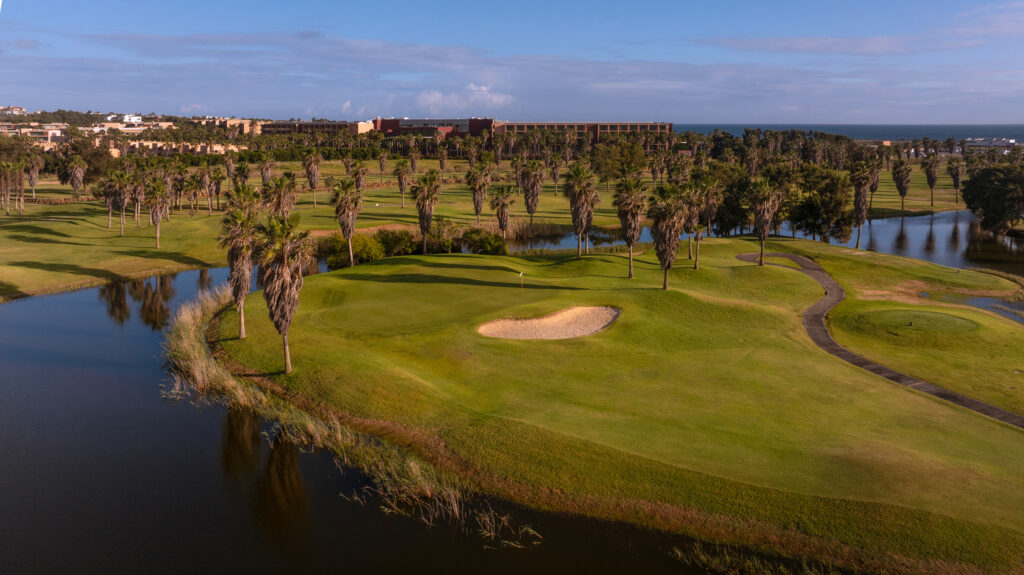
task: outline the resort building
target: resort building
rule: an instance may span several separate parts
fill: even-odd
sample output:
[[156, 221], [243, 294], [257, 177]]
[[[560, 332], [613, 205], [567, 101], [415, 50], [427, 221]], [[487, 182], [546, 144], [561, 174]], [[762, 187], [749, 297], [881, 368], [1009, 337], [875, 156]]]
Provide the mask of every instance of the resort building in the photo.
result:
[[345, 132], [354, 135], [370, 132], [373, 128], [373, 122], [324, 121], [290, 121], [286, 122], [267, 122], [260, 125], [260, 134], [335, 134]]
[[29, 138], [38, 143], [56, 143], [63, 142], [68, 128], [67, 124], [42, 124], [34, 123], [24, 124], [0, 123], [0, 135], [13, 136], [21, 136]]
[[469, 135], [478, 136], [483, 133], [492, 133], [494, 120], [486, 118], [446, 119], [429, 119], [391, 118], [385, 119], [379, 117], [373, 120], [373, 129], [380, 132], [386, 137], [392, 137], [410, 135], [434, 137], [438, 133], [442, 139], [452, 136], [464, 136]]
[[595, 143], [601, 140], [602, 136], [641, 132], [661, 134], [670, 134], [673, 130], [673, 123], [643, 122], [590, 123], [568, 122], [494, 122], [494, 134], [522, 134], [542, 130], [575, 132], [578, 138], [588, 137]]
[[12, 106], [4, 106], [0, 108], [0, 116], [20, 116], [27, 115], [26, 109], [22, 107]]

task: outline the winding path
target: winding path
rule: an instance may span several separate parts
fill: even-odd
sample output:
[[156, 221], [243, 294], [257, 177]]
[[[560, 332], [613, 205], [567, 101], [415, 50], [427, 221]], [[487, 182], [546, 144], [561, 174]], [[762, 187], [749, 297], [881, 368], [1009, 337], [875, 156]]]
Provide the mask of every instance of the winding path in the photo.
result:
[[[993, 418], [1024, 430], [1024, 416], [1010, 412], [986, 403], [927, 382], [900, 373], [862, 357], [843, 347], [834, 340], [828, 330], [825, 319], [830, 311], [846, 297], [845, 291], [821, 266], [809, 258], [789, 253], [766, 253], [765, 257], [786, 257], [800, 266], [799, 270], [819, 283], [825, 290], [825, 296], [817, 301], [803, 313], [803, 324], [811, 340], [823, 350], [849, 363], [901, 385], [908, 387]], [[738, 259], [748, 262], [757, 262], [758, 254], [739, 254]]]

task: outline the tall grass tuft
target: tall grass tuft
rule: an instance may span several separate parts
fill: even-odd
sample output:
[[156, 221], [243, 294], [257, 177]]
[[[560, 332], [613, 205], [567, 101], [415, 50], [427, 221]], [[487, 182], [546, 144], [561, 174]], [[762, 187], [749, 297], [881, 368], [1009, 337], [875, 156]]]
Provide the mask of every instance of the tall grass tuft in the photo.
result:
[[[450, 472], [441, 471], [406, 450], [345, 425], [338, 417], [313, 415], [269, 391], [235, 376], [212, 356], [205, 335], [213, 316], [232, 302], [230, 292], [226, 285], [198, 296], [177, 310], [163, 348], [171, 366], [173, 380], [165, 395], [179, 399], [194, 397], [201, 401], [216, 402], [230, 407], [247, 409], [266, 420], [275, 422], [270, 434], [277, 440], [284, 440], [301, 447], [324, 449], [332, 453], [340, 465], [361, 470], [371, 482], [348, 499], [359, 502], [377, 501], [384, 512], [419, 518], [427, 525], [447, 524], [470, 534], [468, 522], [475, 519], [480, 526], [479, 516], [494, 513], [482, 495]], [[506, 516], [498, 533], [510, 542], [539, 541], [540, 537], [529, 526], [513, 526], [512, 518]]]

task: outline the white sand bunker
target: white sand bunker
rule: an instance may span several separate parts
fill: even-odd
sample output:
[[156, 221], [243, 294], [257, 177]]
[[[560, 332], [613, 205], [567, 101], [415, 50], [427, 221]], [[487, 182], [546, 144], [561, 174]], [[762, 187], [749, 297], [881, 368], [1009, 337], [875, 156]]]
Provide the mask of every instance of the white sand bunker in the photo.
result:
[[511, 339], [531, 339], [552, 340], [576, 338], [591, 335], [601, 331], [613, 323], [619, 316], [621, 310], [611, 307], [572, 307], [541, 318], [520, 320], [512, 319], [504, 319], [489, 322], [480, 326], [477, 331], [482, 335], [489, 337]]

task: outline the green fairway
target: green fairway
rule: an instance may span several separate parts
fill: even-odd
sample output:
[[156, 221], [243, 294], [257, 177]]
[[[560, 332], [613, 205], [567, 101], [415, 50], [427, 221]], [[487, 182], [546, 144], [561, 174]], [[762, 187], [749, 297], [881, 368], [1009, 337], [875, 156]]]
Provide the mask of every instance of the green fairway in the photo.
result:
[[[27, 203], [25, 214], [0, 217], [0, 300], [63, 289], [134, 275], [205, 265], [224, 265], [224, 253], [215, 247], [219, 218], [205, 215], [205, 198], [201, 198], [199, 215], [188, 219], [187, 212], [175, 211], [170, 222], [162, 226], [162, 249], [157, 252], [147, 214], [142, 214], [142, 229], [136, 231], [134, 221], [129, 224], [126, 238], [119, 238], [116, 221], [112, 230], [106, 230], [106, 212], [100, 201], [55, 206]], [[408, 195], [404, 209], [392, 169], [393, 160], [389, 160], [381, 183], [377, 161], [365, 163], [371, 172], [356, 228], [369, 231], [383, 226], [403, 226], [416, 230], [418, 219], [414, 203]], [[476, 225], [471, 193], [461, 181], [468, 164], [463, 160], [450, 160], [446, 178], [459, 181], [445, 186], [434, 215], [466, 225]], [[302, 216], [303, 228], [329, 233], [338, 229], [328, 192], [320, 190], [316, 209], [313, 205], [313, 193], [302, 191], [296, 209]], [[571, 225], [568, 203], [547, 179], [534, 221], [563, 227]], [[874, 202], [876, 216], [893, 215], [900, 202], [888, 173], [884, 172]], [[606, 184], [597, 184], [603, 199], [594, 212], [595, 227], [614, 227], [619, 225]], [[48, 175], [42, 178], [36, 194], [41, 199], [72, 199], [71, 189]], [[916, 172], [906, 211], [928, 211], [928, 191], [921, 173]], [[941, 177], [934, 210], [955, 209], [950, 184]], [[324, 162], [321, 175], [345, 176], [342, 162]], [[292, 171], [304, 182], [300, 162], [280, 162], [275, 174]], [[522, 200], [513, 207], [513, 224], [528, 221]], [[485, 208], [481, 223], [495, 228], [493, 212]], [[437, 166], [437, 160], [420, 160], [420, 173]], [[503, 164], [502, 177], [512, 178], [508, 161]], [[249, 183], [259, 184], [258, 174]]]
[[[660, 271], [651, 253], [637, 257], [637, 280], [626, 280], [624, 256], [483, 257], [466, 255], [398, 258], [308, 278], [290, 334], [295, 374], [281, 375], [280, 338], [268, 320], [260, 293], [247, 299], [249, 339], [237, 342], [235, 313], [227, 310], [218, 329], [224, 348], [233, 358], [334, 409], [394, 426], [393, 439], [421, 454], [438, 443], [470, 472], [467, 480], [485, 489], [541, 507], [586, 513], [746, 544], [773, 541], [788, 552], [839, 558], [844, 544], [889, 566], [884, 554], [985, 565], [996, 571], [1020, 564], [1024, 551], [1024, 436], [1016, 429], [902, 388], [834, 358], [813, 345], [802, 328], [801, 313], [822, 295], [817, 283], [792, 269], [756, 266], [735, 260], [737, 254], [755, 251], [754, 241], [708, 240], [702, 251], [702, 270], [695, 272], [680, 258], [667, 292], [660, 290]], [[918, 282], [934, 294], [976, 289], [1012, 291], [1014, 285], [1000, 279], [874, 255], [881, 275], [860, 274], [841, 250], [800, 240], [769, 243], [770, 250], [815, 252], [825, 269], [850, 286], [851, 295], [906, 281]], [[595, 336], [561, 341], [515, 341], [481, 337], [475, 327], [494, 318], [542, 316], [575, 305], [609, 305], [623, 310], [615, 324]], [[868, 331], [900, 330], [912, 320], [921, 337], [982, 335], [997, 341], [1015, 326], [1004, 320], [945, 308], [906, 312], [898, 305], [863, 322]], [[994, 394], [1007, 383], [992, 379], [976, 382], [976, 391]], [[526, 290], [520, 290], [519, 272], [525, 272]]]

